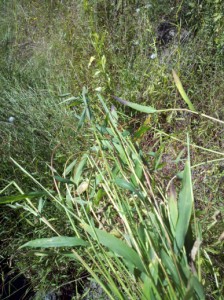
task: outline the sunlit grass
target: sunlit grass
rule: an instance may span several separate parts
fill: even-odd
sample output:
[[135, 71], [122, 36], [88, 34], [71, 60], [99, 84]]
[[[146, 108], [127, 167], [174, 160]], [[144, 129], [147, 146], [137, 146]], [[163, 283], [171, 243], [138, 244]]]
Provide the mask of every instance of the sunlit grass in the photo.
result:
[[[192, 177], [195, 199], [195, 219], [200, 225], [203, 239], [198, 268], [198, 276], [208, 293], [217, 297], [222, 288], [219, 275], [223, 266], [220, 258], [222, 226], [221, 220], [222, 210], [223, 145], [222, 136], [224, 115], [223, 104], [223, 70], [221, 50], [222, 38], [220, 33], [221, 19], [215, 19], [213, 14], [209, 17], [209, 1], [204, 1], [202, 6], [191, 7], [192, 3], [182, 2], [177, 6], [172, 0], [158, 6], [158, 1], [142, 1], [140, 6], [138, 1], [120, 1], [115, 5], [109, 1], [86, 1], [48, 1], [44, 3], [31, 2], [1, 1], [0, 60], [3, 74], [0, 79], [1, 103], [0, 137], [1, 167], [1, 191], [4, 196], [1, 201], [13, 209], [13, 223], [8, 208], [3, 216], [4, 255], [9, 256], [28, 240], [52, 236], [52, 229], [55, 235], [70, 236], [74, 234], [79, 238], [88, 239], [92, 248], [86, 252], [95, 271], [91, 270], [78, 250], [79, 276], [85, 268], [99, 282], [104, 285], [105, 292], [112, 297], [122, 298], [123, 293], [131, 299], [139, 298], [145, 292], [140, 274], [133, 274], [121, 258], [113, 255], [114, 262], [108, 255], [108, 249], [88, 229], [87, 225], [108, 232], [126, 242], [145, 261], [143, 253], [149, 248], [150, 235], [146, 246], [138, 237], [138, 221], [151, 231], [147, 222], [149, 206], [155, 215], [164, 208], [167, 213], [168, 190], [174, 182], [177, 186], [177, 195], [180, 191], [179, 178], [186, 162], [188, 144], [190, 149]], [[38, 278], [42, 278], [41, 289], [50, 286], [51, 259], [63, 269], [63, 257], [57, 250], [52, 254], [40, 252], [35, 256], [25, 248], [19, 250], [14, 262], [29, 277], [29, 263], [37, 271], [34, 285], [38, 286]], [[158, 40], [158, 25], [165, 20], [171, 21], [178, 33], [179, 38], [164, 47]], [[117, 110], [110, 113], [100, 106], [95, 91], [103, 93], [107, 106], [115, 105]], [[80, 94], [84, 85], [88, 87], [90, 99], [84, 99]], [[188, 31], [189, 36], [183, 43], [180, 38], [182, 29]], [[35, 194], [34, 181], [47, 195]], [[9, 236], [5, 235], [7, 228], [16, 228], [14, 222], [19, 224], [18, 230], [10, 230]], [[172, 75], [172, 68], [179, 75], [175, 85]], [[115, 99], [127, 100], [129, 105], [122, 106]], [[158, 206], [144, 202], [146, 196], [153, 200]], [[65, 283], [60, 275], [55, 280], [60, 285]], [[31, 253], [27, 262], [24, 256], [25, 250]], [[217, 29], [212, 36], [208, 24]], [[91, 126], [90, 106], [95, 118]], [[220, 4], [214, 4], [217, 17]], [[129, 290], [126, 283], [132, 282], [133, 289]], [[115, 127], [119, 116], [119, 131]], [[106, 262], [110, 266], [111, 274], [105, 266]], [[186, 138], [187, 131], [190, 135], [190, 143]], [[68, 282], [71, 278], [70, 274], [65, 276]], [[100, 248], [103, 257], [97, 256]], [[184, 286], [178, 293], [185, 293]], [[114, 122], [108, 120], [111, 113]], [[121, 292], [116, 286], [118, 279]], [[110, 288], [104, 284], [109, 280]], [[84, 124], [85, 116], [89, 121]], [[10, 246], [12, 239], [15, 245]]]

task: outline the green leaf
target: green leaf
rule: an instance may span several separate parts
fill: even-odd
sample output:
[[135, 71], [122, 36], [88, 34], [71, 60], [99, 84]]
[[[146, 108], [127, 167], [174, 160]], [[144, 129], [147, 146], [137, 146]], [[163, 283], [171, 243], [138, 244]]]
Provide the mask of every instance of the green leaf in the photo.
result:
[[135, 267], [140, 271], [144, 273], [146, 272], [145, 268], [139, 256], [136, 252], [136, 251], [129, 247], [126, 243], [112, 235], [102, 230], [91, 227], [87, 224], [83, 224], [81, 225], [93, 238], [98, 240], [100, 244], [104, 245], [104, 246], [109, 248], [110, 250], [111, 251], [124, 258], [128, 263], [133, 265]]
[[[191, 277], [188, 283], [188, 288], [186, 293], [183, 299], [184, 300], [192, 299], [190, 298], [196, 293], [198, 297], [196, 298], [200, 300], [206, 299], [205, 298], [205, 296], [202, 284], [201, 284], [196, 276], [191, 276]], [[195, 298], [196, 297], [192, 298], [195, 299]]]
[[172, 70], [174, 80], [178, 90], [186, 104], [187, 104], [190, 110], [195, 111], [196, 111], [192, 103], [184, 90], [184, 89], [180, 80], [178, 76], [174, 70]]
[[98, 206], [101, 200], [106, 194], [106, 193], [103, 189], [99, 189], [95, 195], [94, 199], [94, 203], [97, 207]]
[[77, 130], [78, 130], [83, 126], [86, 116], [86, 107], [83, 111], [78, 123]]
[[178, 208], [178, 219], [176, 229], [176, 240], [179, 251], [183, 246], [185, 241], [185, 237], [187, 233], [190, 221], [192, 211], [193, 201], [193, 195], [192, 186], [191, 175], [190, 164], [188, 160], [185, 165], [183, 176], [182, 188], [179, 195]]
[[138, 181], [137, 183], [136, 177], [140, 180], [141, 180], [143, 172], [143, 168], [142, 164], [137, 157], [136, 159], [132, 158], [134, 162], [135, 166], [134, 168], [135, 172], [132, 174], [130, 178], [132, 182], [137, 188], [138, 185]]
[[116, 178], [115, 180], [115, 184], [116, 184], [120, 187], [124, 189], [128, 190], [132, 192], [136, 192], [135, 193], [137, 192], [135, 186], [131, 183], [125, 180], [120, 178]]
[[81, 160], [78, 165], [75, 171], [75, 173], [74, 178], [73, 178], [76, 185], [78, 186], [79, 182], [80, 182], [82, 173], [87, 161], [87, 156], [85, 153], [81, 159]]
[[134, 136], [134, 140], [136, 141], [141, 140], [141, 139], [146, 132], [152, 127], [148, 125], [144, 125], [144, 124], [135, 132]]
[[175, 189], [173, 185], [171, 185], [168, 200], [169, 213], [171, 225], [171, 229], [174, 236], [175, 236], [176, 224], [177, 224], [178, 216], [178, 212], [177, 197]]
[[74, 184], [74, 182], [68, 179], [64, 178], [60, 176], [54, 176], [54, 178], [58, 181], [63, 183]]
[[77, 160], [76, 158], [75, 160], [68, 165], [65, 170], [63, 174], [65, 176], [69, 174], [72, 170], [76, 164]]
[[173, 261], [169, 255], [163, 250], [165, 249], [162, 249], [161, 252], [161, 259], [163, 264], [169, 272], [171, 276], [173, 281], [179, 286], [181, 282], [180, 281], [180, 277], [179, 279], [178, 273], [175, 266]]
[[46, 193], [44, 192], [32, 192], [30, 193], [18, 195], [6, 196], [0, 197], [0, 204], [4, 204], [16, 202], [26, 199], [26, 198], [31, 199], [38, 197], [40, 197], [46, 195]]
[[119, 102], [124, 105], [132, 108], [138, 111], [150, 114], [151, 113], [155, 113], [157, 110], [152, 107], [148, 106], [145, 106], [134, 103], [127, 101], [115, 96], [112, 96], [113, 98]]
[[32, 240], [26, 243], [19, 248], [21, 248], [25, 247], [38, 248], [42, 248], [61, 247], [66, 247], [83, 246], [87, 246], [88, 244], [87, 242], [79, 238], [74, 237], [60, 236], [61, 237], [56, 236], [58, 237], [44, 238]]
[[90, 120], [92, 119], [92, 115], [91, 110], [89, 104], [89, 100], [87, 96], [88, 92], [88, 91], [84, 86], [83, 89], [82, 93], [83, 99], [83, 101], [85, 105], [85, 109], [86, 115], [89, 121]]

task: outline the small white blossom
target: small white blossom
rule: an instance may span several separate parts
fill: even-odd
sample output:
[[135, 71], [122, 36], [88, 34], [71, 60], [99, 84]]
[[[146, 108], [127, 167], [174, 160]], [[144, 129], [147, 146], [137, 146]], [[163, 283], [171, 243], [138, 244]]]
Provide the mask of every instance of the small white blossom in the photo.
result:
[[155, 53], [151, 54], [150, 58], [153, 59], [154, 59], [158, 56], [156, 55], [158, 54]]
[[15, 119], [15, 117], [11, 116], [8, 118], [8, 122], [10, 123], [14, 123]]
[[140, 12], [140, 8], [137, 8], [136, 11], [136, 13], [139, 13]]

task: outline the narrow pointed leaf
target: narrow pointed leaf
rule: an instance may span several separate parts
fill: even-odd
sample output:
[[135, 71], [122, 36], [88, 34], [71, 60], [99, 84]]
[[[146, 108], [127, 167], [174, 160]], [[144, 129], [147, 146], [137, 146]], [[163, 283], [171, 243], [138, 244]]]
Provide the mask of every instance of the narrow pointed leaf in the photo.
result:
[[137, 192], [135, 186], [131, 183], [125, 180], [120, 178], [116, 178], [115, 180], [115, 184], [116, 184], [120, 187], [124, 189], [128, 190], [132, 192], [136, 192], [135, 193]]
[[181, 284], [179, 276], [173, 261], [171, 257], [162, 249], [161, 252], [161, 259], [163, 264], [169, 272], [171, 275], [172, 280], [179, 286]]
[[177, 197], [175, 189], [173, 185], [171, 185], [170, 191], [168, 199], [169, 215], [170, 216], [171, 228], [173, 234], [175, 237], [176, 223], [177, 225], [178, 215], [178, 210]]
[[85, 167], [87, 160], [87, 155], [84, 155], [78, 165], [75, 171], [75, 173], [74, 178], [73, 178], [76, 185], [78, 186], [78, 185], [80, 181], [83, 170], [84, 166]]
[[133, 249], [126, 244], [126, 243], [112, 235], [102, 230], [97, 229], [93, 228], [86, 224], [82, 224], [82, 226], [94, 239], [98, 239], [99, 243], [107, 247], [113, 252], [122, 257], [129, 263], [130, 263], [135, 266], [138, 270], [144, 273], [145, 273], [145, 269], [143, 264], [139, 256], [134, 249]]
[[64, 176], [67, 176], [72, 170], [76, 164], [77, 160], [76, 158], [74, 161], [69, 164], [66, 168], [64, 172]]
[[83, 111], [78, 123], [77, 130], [79, 130], [83, 125], [85, 121], [86, 115], [86, 107]]
[[42, 248], [61, 247], [68, 247], [83, 246], [87, 246], [88, 244], [87, 242], [79, 238], [75, 237], [59, 236], [61, 237], [56, 236], [58, 237], [45, 238], [32, 240], [26, 243], [19, 248], [21, 248], [25, 247], [38, 248]]
[[187, 104], [190, 110], [195, 111], [196, 111], [192, 103], [184, 90], [184, 89], [180, 80], [178, 76], [174, 70], [172, 70], [174, 80], [178, 90], [186, 104]]
[[[183, 299], [183, 300], [194, 299], [198, 299], [203, 300], [205, 299], [205, 295], [204, 292], [203, 287], [196, 276], [191, 276], [191, 277], [188, 284], [188, 288], [186, 293]], [[197, 297], [197, 298], [194, 297], [196, 293]]]
[[64, 178], [60, 176], [54, 176], [54, 178], [58, 181], [63, 183], [74, 184], [74, 182], [66, 178]]
[[44, 192], [31, 192], [31, 193], [16, 195], [6, 196], [0, 197], [0, 204], [4, 204], [16, 202], [26, 199], [26, 198], [31, 199], [38, 197], [40, 197], [46, 195], [46, 193]]
[[185, 241], [185, 237], [187, 233], [190, 221], [192, 211], [193, 201], [193, 196], [192, 185], [191, 176], [190, 165], [189, 161], [187, 161], [185, 167], [183, 175], [183, 179], [182, 188], [179, 196], [178, 207], [178, 219], [176, 229], [176, 240], [179, 250], [183, 247]]
[[136, 110], [141, 112], [150, 114], [151, 113], [155, 113], [157, 110], [152, 107], [148, 106], [139, 105], [139, 104], [127, 101], [115, 96], [112, 96], [113, 98], [119, 102], [124, 105], [132, 108]]

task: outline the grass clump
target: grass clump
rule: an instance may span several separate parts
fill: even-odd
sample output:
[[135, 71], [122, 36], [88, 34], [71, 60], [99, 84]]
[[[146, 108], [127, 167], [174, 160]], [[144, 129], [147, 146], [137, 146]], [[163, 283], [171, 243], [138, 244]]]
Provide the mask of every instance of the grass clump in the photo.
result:
[[[28, 241], [23, 247], [36, 248], [42, 248], [39, 253], [48, 256], [53, 254], [56, 247], [58, 255], [64, 258], [68, 257], [72, 260], [78, 261], [102, 288], [110, 299], [164, 299], [186, 299], [190, 297], [194, 299], [204, 299], [205, 295], [200, 281], [203, 281], [201, 263], [208, 254], [206, 250], [200, 250], [202, 239], [200, 227], [194, 209], [193, 187], [191, 178], [190, 161], [190, 151], [185, 159], [185, 167], [182, 176], [182, 187], [171, 185], [164, 194], [159, 184], [149, 170], [150, 165], [146, 164], [143, 154], [131, 141], [129, 132], [118, 128], [118, 115], [114, 109], [110, 112], [99, 95], [99, 99], [104, 108], [106, 117], [103, 122], [95, 123], [90, 107], [86, 101], [87, 97], [84, 89], [82, 98], [86, 104], [84, 111], [92, 123], [91, 127], [95, 136], [96, 141], [92, 146], [79, 160], [70, 161], [64, 170], [63, 177], [55, 176], [56, 194], [46, 190], [41, 184], [35, 181], [48, 195], [60, 212], [60, 216], [64, 215], [69, 219], [68, 226], [71, 236], [61, 235], [62, 229], [57, 230], [54, 226], [43, 219], [44, 223], [59, 236]], [[215, 273], [216, 293], [222, 294]], [[175, 189], [179, 191], [178, 201]], [[25, 172], [32, 179], [32, 174]]]
[[[41, 295], [44, 290], [52, 290], [75, 279], [74, 290], [79, 279], [87, 274], [96, 280], [110, 298], [135, 299], [201, 297], [220, 299], [223, 287], [220, 280], [223, 267], [221, 257], [222, 237], [222, 204], [223, 144], [221, 137], [223, 129], [223, 90], [222, 23], [222, 2], [206, 0], [201, 3], [168, 1], [164, 3], [143, 1], [79, 1], [61, 1], [29, 2], [1, 1], [0, 60], [3, 72], [0, 79], [1, 145], [1, 202], [8, 206], [2, 214], [3, 223], [4, 257], [17, 253], [14, 264], [31, 279]], [[89, 243], [87, 247], [80, 245], [74, 253], [67, 246], [41, 249], [18, 248], [30, 240], [49, 238], [57, 235], [68, 237], [74, 236]], [[177, 233], [172, 214], [180, 216], [180, 204], [183, 193], [193, 203], [188, 212], [193, 212], [185, 225], [191, 232], [192, 242], [186, 233]], [[136, 258], [135, 263], [119, 251], [124, 248]], [[184, 188], [186, 180], [194, 194], [194, 200]], [[44, 194], [37, 194], [32, 181], [37, 183]], [[71, 259], [72, 268], [63, 268], [63, 262]], [[181, 246], [176, 241], [181, 237], [188, 243]], [[191, 249], [196, 249], [197, 254], [192, 260]], [[84, 89], [80, 94], [83, 86], [87, 86], [91, 100]], [[105, 102], [97, 96], [96, 91], [104, 96]], [[190, 142], [186, 143], [186, 131], [190, 136]], [[182, 179], [184, 167], [188, 169]], [[10, 228], [10, 239], [6, 229]], [[176, 72], [173, 81], [172, 70]], [[113, 104], [115, 109], [107, 109]]]

